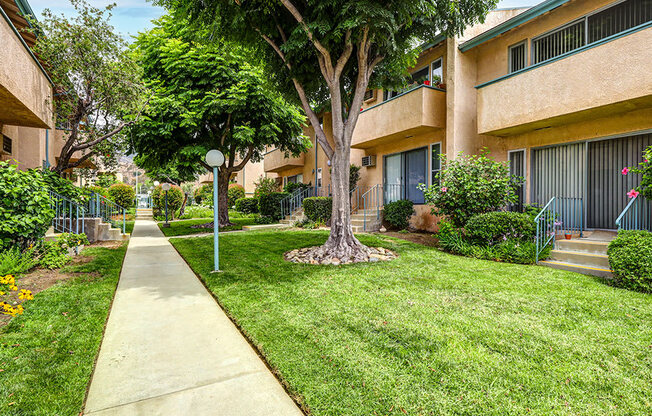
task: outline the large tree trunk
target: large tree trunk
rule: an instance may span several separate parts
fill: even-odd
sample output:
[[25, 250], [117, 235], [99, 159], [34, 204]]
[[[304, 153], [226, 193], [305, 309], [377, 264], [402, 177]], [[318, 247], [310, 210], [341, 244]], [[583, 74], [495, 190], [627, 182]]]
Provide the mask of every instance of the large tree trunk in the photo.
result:
[[331, 162], [332, 170], [331, 177], [332, 185], [331, 185], [333, 201], [331, 224], [331, 231], [328, 239], [322, 248], [329, 253], [329, 257], [337, 258], [344, 262], [349, 261], [364, 261], [368, 259], [368, 250], [353, 234], [351, 226], [351, 209], [349, 195], [349, 179], [350, 151], [341, 147], [336, 147]]
[[229, 217], [228, 196], [228, 188], [229, 182], [230, 172], [220, 169], [218, 172], [218, 203], [219, 207], [218, 212], [218, 219], [220, 227], [224, 227], [226, 226], [233, 225], [230, 221]]

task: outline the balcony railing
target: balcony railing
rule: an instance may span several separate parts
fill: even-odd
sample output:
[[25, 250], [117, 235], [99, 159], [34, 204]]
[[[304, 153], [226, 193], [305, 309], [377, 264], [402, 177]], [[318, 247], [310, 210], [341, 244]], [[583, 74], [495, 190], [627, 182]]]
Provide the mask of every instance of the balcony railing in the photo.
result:
[[423, 84], [415, 87], [381, 103], [364, 110], [361, 113], [352, 138], [352, 148], [368, 148], [397, 139], [404, 139], [413, 136], [434, 131], [445, 128], [446, 110], [446, 94], [444, 90]]

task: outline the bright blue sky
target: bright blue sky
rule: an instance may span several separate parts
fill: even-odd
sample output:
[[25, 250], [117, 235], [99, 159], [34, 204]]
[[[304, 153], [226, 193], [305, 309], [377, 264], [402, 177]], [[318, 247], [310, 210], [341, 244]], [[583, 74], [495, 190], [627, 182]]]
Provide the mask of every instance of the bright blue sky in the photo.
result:
[[[164, 9], [153, 5], [151, 1], [141, 0], [89, 0], [90, 4], [97, 7], [102, 7], [115, 2], [117, 5], [113, 12], [112, 24], [116, 27], [117, 31], [126, 36], [135, 34], [151, 27], [151, 20], [159, 17], [164, 13]], [[54, 12], [58, 14], [62, 13], [67, 14], [72, 13], [72, 8], [68, 0], [28, 0], [28, 1], [35, 13], [37, 18], [41, 18], [41, 14], [44, 8], [49, 8]], [[542, 0], [500, 0], [498, 7], [507, 7], [530, 6]]]

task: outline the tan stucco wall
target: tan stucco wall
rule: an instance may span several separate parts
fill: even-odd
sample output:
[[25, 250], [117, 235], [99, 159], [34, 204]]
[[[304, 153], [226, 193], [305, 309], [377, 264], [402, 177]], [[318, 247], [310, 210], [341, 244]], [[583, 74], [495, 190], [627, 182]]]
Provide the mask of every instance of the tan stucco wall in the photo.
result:
[[[0, 160], [16, 163], [22, 170], [40, 167], [46, 159], [46, 131], [45, 129], [7, 125], [0, 125], [0, 132], [8, 137], [12, 140], [12, 155], [2, 153], [0, 147]], [[54, 165], [55, 150], [53, 146], [54, 137], [53, 134], [54, 130], [49, 130], [49, 162]]]
[[265, 175], [263, 161], [253, 162], [249, 161], [242, 170], [236, 173], [235, 182], [240, 185], [244, 187], [245, 193], [248, 197], [253, 196], [255, 189], [255, 183], [260, 177]]
[[563, 124], [639, 108], [652, 107], [652, 78], [649, 73], [652, 60], [652, 51], [649, 47], [652, 43], [652, 29], [645, 29], [598, 46], [483, 87], [478, 90], [478, 132], [505, 135]]
[[0, 123], [13, 125], [44, 128], [53, 126], [52, 97], [52, 88], [47, 79], [18, 37], [4, 18], [0, 18], [0, 37], [2, 44], [0, 51], [0, 110]]

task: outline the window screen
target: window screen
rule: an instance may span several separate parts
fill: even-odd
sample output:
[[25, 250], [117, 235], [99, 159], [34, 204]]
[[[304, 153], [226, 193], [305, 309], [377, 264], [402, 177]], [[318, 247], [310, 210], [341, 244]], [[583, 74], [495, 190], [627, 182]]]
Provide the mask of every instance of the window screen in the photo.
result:
[[520, 43], [509, 48], [509, 71], [510, 73], [518, 71], [526, 67], [527, 61], [526, 41]]
[[440, 157], [441, 153], [441, 143], [431, 144], [431, 185], [439, 184], [439, 180], [438, 175], [440, 171], [441, 167], [441, 161]]
[[585, 45], [585, 20], [583, 19], [542, 36], [532, 41], [533, 56], [533, 60], [532, 64], [534, 64], [548, 60], [581, 47]]

